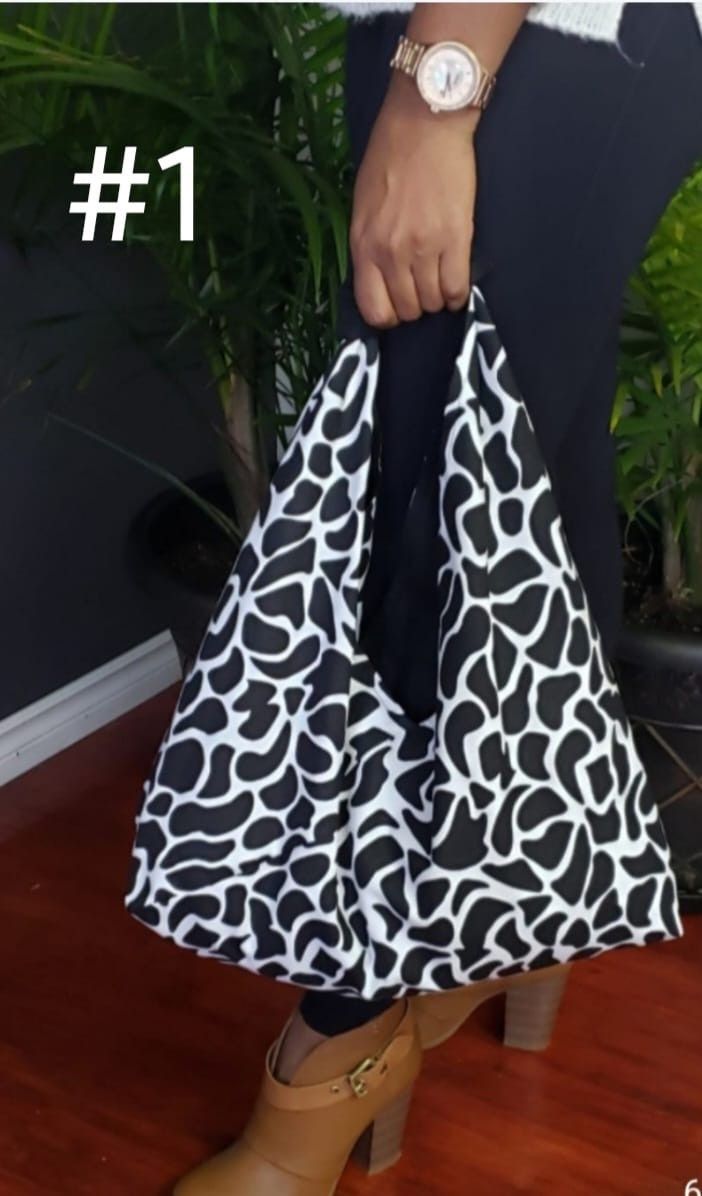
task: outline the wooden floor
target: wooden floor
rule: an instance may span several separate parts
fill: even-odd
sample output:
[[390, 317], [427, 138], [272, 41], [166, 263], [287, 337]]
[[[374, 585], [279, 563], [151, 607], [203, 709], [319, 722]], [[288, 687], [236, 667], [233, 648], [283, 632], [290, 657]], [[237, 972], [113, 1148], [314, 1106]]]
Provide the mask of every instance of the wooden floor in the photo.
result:
[[[175, 687], [6, 787], [0, 802], [0, 910], [3, 947], [0, 980], [0, 1196], [166, 1196], [178, 1174], [237, 1135], [256, 1089], [262, 1057], [296, 995], [293, 990], [179, 949], [144, 928], [122, 910], [129, 852], [140, 787], [175, 699]], [[629, 948], [576, 965], [551, 1048], [540, 1056], [506, 1049], [498, 1041], [499, 1001], [483, 1007], [453, 1040], [428, 1055], [412, 1110], [404, 1158], [392, 1171], [370, 1180], [349, 1165], [338, 1196], [435, 1196], [517, 1196], [685, 1196], [687, 1182], [702, 1175], [702, 918], [688, 918], [683, 940], [644, 950]]]

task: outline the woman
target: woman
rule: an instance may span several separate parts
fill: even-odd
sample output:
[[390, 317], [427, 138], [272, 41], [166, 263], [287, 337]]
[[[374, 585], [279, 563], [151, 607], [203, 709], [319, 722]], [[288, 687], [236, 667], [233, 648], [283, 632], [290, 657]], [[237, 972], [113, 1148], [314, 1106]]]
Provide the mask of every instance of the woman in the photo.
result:
[[[409, 709], [420, 711], [431, 701], [435, 662], [420, 646], [435, 642], [432, 605], [420, 588], [404, 590], [401, 610], [388, 598], [397, 560], [393, 553], [425, 446], [436, 425], [436, 396], [445, 392], [462, 335], [471, 275], [477, 276], [504, 343], [549, 469], [571, 546], [607, 651], [614, 653], [621, 616], [620, 549], [613, 480], [613, 444], [609, 430], [622, 291], [661, 212], [702, 148], [702, 40], [694, 6], [686, 4], [562, 5], [420, 3], [414, 6], [356, 5], [348, 31], [346, 106], [356, 177], [350, 235], [353, 270], [342, 308], [341, 335], [363, 321], [380, 331], [381, 365], [377, 400], [383, 434], [383, 466], [376, 539], [364, 603], [366, 644], [388, 688]], [[497, 992], [507, 993], [506, 1042], [532, 1049], [546, 1045], [568, 969], [562, 965], [441, 995], [379, 1004], [309, 991], [271, 1049], [257, 1105], [238, 1143], [192, 1171], [176, 1187], [177, 1196], [331, 1196], [354, 1144], [371, 1171], [397, 1158], [410, 1089], [420, 1067], [421, 1047], [445, 1040], [480, 1001]], [[486, 81], [497, 80], [487, 105], [431, 111], [411, 75], [389, 66], [401, 33], [421, 44], [454, 39], [473, 50]], [[434, 82], [447, 93], [460, 84], [445, 63]], [[407, 636], [420, 648], [408, 670]]]

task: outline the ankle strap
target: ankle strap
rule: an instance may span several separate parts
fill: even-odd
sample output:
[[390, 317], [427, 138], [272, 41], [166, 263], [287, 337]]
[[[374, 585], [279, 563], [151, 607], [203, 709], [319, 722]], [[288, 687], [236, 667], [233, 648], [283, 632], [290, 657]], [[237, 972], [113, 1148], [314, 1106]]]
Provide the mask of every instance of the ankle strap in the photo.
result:
[[275, 1078], [272, 1072], [272, 1063], [277, 1042], [272, 1045], [267, 1054], [263, 1086], [264, 1099], [278, 1108], [292, 1110], [305, 1110], [317, 1107], [333, 1105], [349, 1099], [361, 1099], [382, 1083], [389, 1068], [404, 1059], [410, 1051], [414, 1042], [415, 1030], [412, 1011], [408, 1008], [392, 1037], [381, 1050], [361, 1061], [350, 1071], [319, 1083], [308, 1085], [283, 1084]]

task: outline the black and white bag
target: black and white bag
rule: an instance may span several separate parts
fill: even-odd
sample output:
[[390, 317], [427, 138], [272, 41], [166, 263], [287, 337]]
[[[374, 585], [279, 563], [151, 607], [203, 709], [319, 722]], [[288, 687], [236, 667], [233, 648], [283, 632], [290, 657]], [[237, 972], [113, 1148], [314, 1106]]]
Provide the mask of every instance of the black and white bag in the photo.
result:
[[390, 695], [359, 643], [360, 595], [373, 537], [375, 498], [371, 484], [379, 348], [374, 335], [344, 338], [301, 413], [263, 504], [237, 556], [144, 786], [125, 907], [141, 922], [186, 948], [300, 986], [374, 998], [435, 990], [682, 935], [667, 842], [618, 690], [573, 560], [532, 426], [480, 290], [474, 286], [442, 420], [439, 495], [439, 629], [436, 714], [415, 722]]

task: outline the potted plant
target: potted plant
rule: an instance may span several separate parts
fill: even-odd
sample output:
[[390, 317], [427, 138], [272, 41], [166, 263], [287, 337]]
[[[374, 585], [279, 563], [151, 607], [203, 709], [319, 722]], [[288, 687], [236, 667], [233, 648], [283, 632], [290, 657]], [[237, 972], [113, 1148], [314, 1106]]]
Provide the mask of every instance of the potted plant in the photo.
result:
[[[207, 365], [217, 400], [213, 432], [220, 472], [184, 482], [147, 461], [170, 485], [134, 522], [127, 549], [128, 560], [148, 589], [160, 597], [183, 658], [192, 655], [231, 562], [266, 489], [278, 449], [332, 352], [339, 281], [346, 271], [346, 136], [342, 102], [343, 19], [329, 17], [317, 4], [9, 6], [0, 15], [0, 95], [4, 106], [2, 152], [23, 154], [22, 183], [34, 202], [27, 227], [14, 229], [22, 243], [51, 239], [54, 231], [37, 217], [42, 196], [79, 198], [71, 186], [73, 171], [89, 171], [95, 145], [108, 146], [107, 170], [119, 170], [125, 145], [137, 146], [136, 169], [151, 172], [143, 214], [127, 219], [125, 252], [148, 250], [162, 271], [170, 301], [163, 365], [169, 349], [189, 337]], [[187, 145], [194, 148], [194, 239], [179, 238], [183, 185], [179, 169], [158, 169], [158, 160]], [[77, 429], [104, 443], [112, 443], [97, 427]], [[138, 328], [140, 312], [132, 309], [128, 321]], [[98, 224], [98, 235], [109, 237], [110, 227]], [[85, 376], [94, 367], [87, 348]], [[77, 428], [66, 415], [52, 417]]]
[[[611, 423], [618, 440], [618, 490], [623, 519], [625, 558], [625, 618], [615, 668], [629, 714], [641, 723], [657, 746], [648, 741], [647, 752], [660, 751], [669, 759], [663, 772], [661, 759], [652, 760], [664, 788], [659, 797], [668, 827], [685, 908], [698, 908], [702, 897], [702, 766], [701, 737], [691, 733], [702, 729], [702, 404], [702, 166], [695, 169], [672, 200], [654, 232], [641, 265], [630, 282], [622, 330], [619, 382]], [[688, 813], [681, 819], [682, 803]]]

